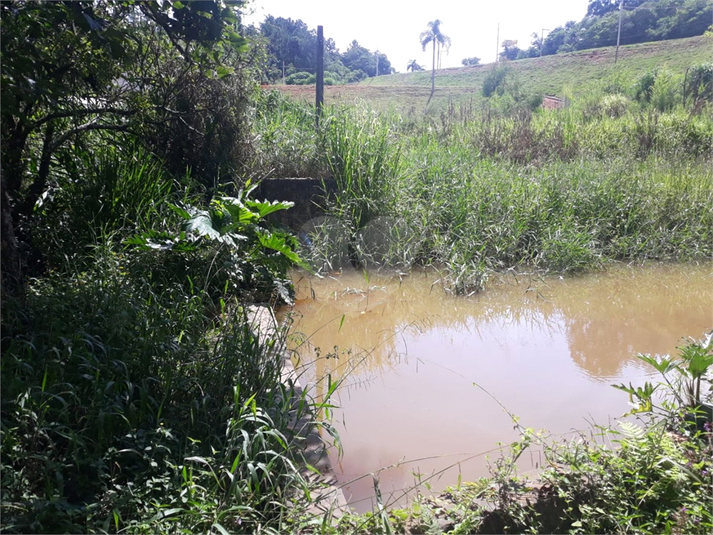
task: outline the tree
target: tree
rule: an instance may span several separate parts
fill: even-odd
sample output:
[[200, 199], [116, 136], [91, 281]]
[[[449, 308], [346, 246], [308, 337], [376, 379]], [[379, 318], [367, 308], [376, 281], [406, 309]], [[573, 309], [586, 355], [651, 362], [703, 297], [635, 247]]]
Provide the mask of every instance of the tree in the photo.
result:
[[[300, 19], [294, 20], [290, 18], [274, 17], [270, 15], [260, 24], [260, 31], [267, 40], [267, 50], [269, 54], [270, 67], [281, 71], [283, 63], [292, 71], [314, 71], [316, 56], [316, 45], [317, 39], [316, 32], [312, 30]], [[330, 55], [330, 51], [325, 42], [326, 62]]]
[[432, 86], [431, 93], [428, 100], [427, 106], [435, 92], [435, 80], [436, 58], [436, 52], [438, 48], [439, 56], [441, 48], [449, 49], [451, 45], [451, 39], [440, 31], [440, 25], [443, 23], [438, 19], [437, 19], [428, 23], [428, 29], [424, 31], [420, 34], [420, 42], [424, 52], [429, 44], [432, 44], [433, 51], [432, 66], [432, 77], [431, 75]]
[[518, 55], [521, 51], [517, 46], [518, 40], [504, 40], [502, 43], [503, 52], [500, 53], [500, 58], [504, 60], [513, 60], [517, 59]]
[[713, 16], [713, 4], [708, 0], [623, 0], [623, 13], [619, 13], [620, 0], [590, 0], [586, 16], [579, 22], [571, 21], [552, 30], [545, 39], [542, 48], [542, 56], [585, 49], [616, 45], [620, 14], [622, 19], [621, 44], [631, 44], [651, 41], [689, 37], [703, 34], [710, 24]]
[[462, 60], [462, 64], [465, 66], [475, 66], [480, 64], [480, 58], [476, 57], [469, 57], [471, 58], [466, 58]]
[[371, 51], [360, 45], [357, 40], [353, 40], [348, 47], [346, 51], [342, 56], [342, 61], [347, 68], [353, 71], [362, 71], [370, 77], [376, 76], [376, 65], [375, 58]]
[[610, 12], [617, 10], [619, 6], [619, 0], [589, 0], [587, 11], [587, 16], [600, 17]]
[[419, 65], [415, 59], [408, 61], [407, 67], [407, 71], [410, 71], [409, 70], [413, 72], [419, 71], [423, 71], [424, 69], [425, 68], [420, 65]]
[[[182, 108], [174, 106], [176, 97], [189, 79], [196, 76], [217, 79], [227, 76], [233, 70], [217, 61], [229, 49], [238, 50], [247, 42], [233, 30], [239, 20], [232, 9], [217, 1], [187, 2], [170, 1], [128, 2], [117, 0], [107, 0], [100, 2], [3, 2], [0, 6], [2, 41], [2, 152], [2, 290], [20, 289], [23, 279], [23, 267], [32, 256], [41, 259], [42, 252], [32, 245], [33, 216], [38, 200], [48, 191], [51, 166], [74, 160], [73, 150], [80, 150], [89, 135], [115, 136], [109, 143], [123, 143], [118, 136], [139, 136], [141, 131], [154, 131], [172, 123], [189, 124], [194, 112], [189, 106]], [[162, 78], [157, 66], [176, 66], [168, 78]]]

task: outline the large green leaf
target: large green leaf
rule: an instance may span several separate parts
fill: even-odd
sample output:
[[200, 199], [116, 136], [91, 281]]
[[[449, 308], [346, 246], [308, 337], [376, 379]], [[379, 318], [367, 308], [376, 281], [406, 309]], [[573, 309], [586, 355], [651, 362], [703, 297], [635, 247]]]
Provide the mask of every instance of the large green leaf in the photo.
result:
[[697, 344], [686, 345], [682, 350], [681, 356], [686, 363], [688, 372], [692, 378], [702, 377], [713, 363], [713, 354], [708, 349]]
[[259, 216], [247, 208], [239, 198], [229, 197], [222, 197], [218, 200], [214, 201], [214, 204], [226, 210], [236, 222], [245, 224], [258, 222]]
[[271, 202], [267, 201], [257, 201], [246, 199], [245, 201], [245, 205], [252, 210], [257, 212], [261, 218], [266, 216], [271, 213], [291, 208], [295, 205], [293, 202], [283, 201], [275, 201]]
[[210, 213], [206, 211], [198, 211], [185, 223], [185, 230], [212, 239], [221, 239], [221, 234], [218, 230], [214, 228], [213, 222]]
[[267, 232], [259, 233], [258, 236], [260, 243], [263, 247], [277, 251], [281, 253], [292, 262], [306, 269], [310, 269], [308, 265], [299, 257], [286, 242], [285, 237], [280, 235]]

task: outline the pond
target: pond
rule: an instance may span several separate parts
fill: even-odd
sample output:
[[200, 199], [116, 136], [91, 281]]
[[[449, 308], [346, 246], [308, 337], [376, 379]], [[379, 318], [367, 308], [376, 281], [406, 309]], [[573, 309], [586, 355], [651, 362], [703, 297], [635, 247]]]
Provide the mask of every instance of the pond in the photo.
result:
[[[610, 385], [620, 383], [642, 384], [654, 372], [635, 358], [638, 353], [661, 354], [674, 353], [685, 337], [699, 338], [713, 327], [713, 265], [660, 264], [635, 267], [616, 265], [594, 274], [563, 277], [507, 273], [492, 277], [485, 292], [466, 298], [446, 294], [435, 271], [415, 271], [410, 274], [375, 275], [353, 270], [321, 279], [294, 272], [297, 302], [289, 311], [293, 317], [292, 340], [297, 368], [318, 399], [325, 392], [327, 376], [342, 381], [332, 400], [339, 406], [332, 422], [341, 437], [343, 456], [333, 449], [330, 455], [338, 479], [351, 506], [358, 511], [371, 510], [374, 500], [373, 472], [377, 477], [384, 501], [397, 504], [420, 480], [435, 490], [488, 475], [488, 464], [500, 455], [498, 447], [518, 439], [511, 414], [525, 427], [549, 430], [554, 441], [592, 432], [592, 424], [611, 424], [629, 409], [628, 396]], [[519, 461], [521, 472], [536, 472], [543, 458], [534, 450]]]

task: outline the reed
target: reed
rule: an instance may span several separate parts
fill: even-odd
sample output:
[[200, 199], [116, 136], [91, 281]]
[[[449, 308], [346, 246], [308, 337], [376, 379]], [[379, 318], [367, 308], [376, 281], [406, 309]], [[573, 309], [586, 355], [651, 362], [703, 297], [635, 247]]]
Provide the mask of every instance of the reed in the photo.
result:
[[378, 218], [390, 218], [409, 230], [408, 256], [421, 264], [446, 266], [456, 291], [468, 293], [482, 286], [487, 271], [523, 266], [564, 273], [594, 269], [609, 260], [695, 260], [709, 258], [713, 252], [710, 230], [713, 226], [713, 174], [710, 163], [713, 140], [713, 121], [705, 114], [695, 115], [680, 107], [666, 113], [608, 99], [594, 111], [582, 106], [557, 112], [518, 110], [508, 115], [491, 108], [464, 112], [453, 107], [437, 121], [430, 117], [410, 121], [392, 113], [377, 115], [361, 103], [356, 106], [328, 108], [322, 146], [330, 175], [337, 179], [338, 190], [331, 214], [354, 231], [344, 239], [355, 248], [361, 238], [359, 230]]

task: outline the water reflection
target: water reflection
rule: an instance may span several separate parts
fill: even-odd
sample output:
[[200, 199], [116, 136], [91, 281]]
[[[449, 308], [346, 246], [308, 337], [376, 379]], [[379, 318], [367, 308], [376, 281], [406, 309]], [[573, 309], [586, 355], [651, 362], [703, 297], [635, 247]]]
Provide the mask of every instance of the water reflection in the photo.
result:
[[[382, 490], [398, 493], [414, 481], [413, 470], [428, 474], [442, 471], [455, 460], [463, 459], [515, 438], [512, 423], [490, 396], [472, 385], [475, 381], [521, 418], [525, 425], [559, 433], [586, 427], [586, 418], [603, 424], [627, 410], [626, 397], [608, 385], [615, 382], [642, 381], [649, 372], [635, 357], [636, 353], [672, 353], [685, 335], [699, 337], [713, 326], [713, 265], [656, 265], [634, 268], [619, 266], [597, 274], [569, 278], [504, 275], [490, 283], [486, 292], [467, 299], [446, 295], [433, 272], [415, 272], [408, 276], [365, 276], [357, 271], [318, 280], [294, 274], [298, 301], [292, 310], [294, 343], [306, 381], [314, 383], [318, 398], [323, 394], [322, 376], [346, 380], [337, 395], [342, 411], [336, 423], [344, 444], [344, 459], [333, 458], [342, 482], [405, 460], [432, 458], [400, 465], [383, 472]], [[354, 502], [368, 499], [373, 489], [369, 478], [347, 485]], [[486, 475], [481, 457], [460, 467], [465, 480]], [[458, 471], [445, 476], [439, 486], [454, 482]]]
[[[321, 280], [295, 275], [298, 302], [293, 311], [296, 322], [293, 331], [308, 334], [308, 346], [330, 349], [335, 346], [352, 349], [352, 353], [366, 355], [362, 366], [369, 370], [390, 369], [405, 357], [397, 350], [397, 342], [404, 339], [405, 333], [431, 332], [440, 333], [444, 343], [455, 343], [463, 333], [477, 333], [481, 338], [519, 325], [551, 334], [562, 333], [567, 339], [570, 357], [587, 375], [595, 379], [608, 380], [617, 376], [624, 365], [635, 360], [636, 353], [655, 353], [673, 350], [683, 336], [700, 336], [713, 322], [713, 270], [710, 265], [656, 265], [644, 268], [618, 266], [601, 273], [564, 279], [509, 275], [491, 282], [487, 291], [467, 299], [451, 296], [444, 292], [433, 273], [418, 272], [406, 277], [396, 275], [365, 278], [362, 273], [354, 271]], [[323, 370], [339, 376], [340, 370], [349, 368], [347, 361], [343, 358], [332, 360]], [[313, 355], [303, 349], [300, 357], [310, 359]]]

